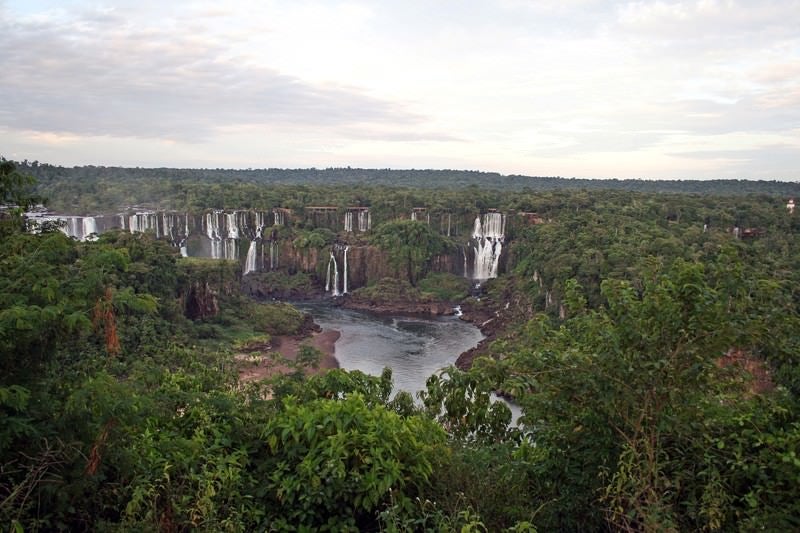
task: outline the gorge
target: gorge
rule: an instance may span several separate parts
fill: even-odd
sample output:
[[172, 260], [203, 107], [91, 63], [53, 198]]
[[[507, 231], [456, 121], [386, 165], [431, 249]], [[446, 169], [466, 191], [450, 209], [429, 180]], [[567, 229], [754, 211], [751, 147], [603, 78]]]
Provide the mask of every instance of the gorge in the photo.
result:
[[[373, 215], [368, 207], [351, 207], [343, 209], [323, 206], [307, 206], [299, 210], [276, 208], [269, 210], [206, 210], [200, 213], [187, 213], [138, 209], [114, 215], [79, 216], [37, 211], [26, 213], [30, 231], [35, 231], [44, 224], [59, 224], [62, 232], [79, 241], [95, 239], [100, 234], [116, 229], [137, 233], [149, 232], [179, 249], [182, 256], [236, 261], [240, 263], [243, 274], [281, 270], [290, 273], [303, 272], [312, 275], [329, 295], [338, 296], [384, 278], [402, 275], [402, 270], [390, 263], [387, 253], [371, 243], [368, 237], [373, 226]], [[507, 242], [506, 229], [510, 215], [491, 210], [481, 213], [462, 214], [457, 218], [450, 211], [433, 214], [426, 208], [414, 208], [407, 213], [407, 219], [425, 224], [448, 241], [449, 250], [435, 255], [425, 267], [431, 271], [449, 273], [479, 282], [497, 277], [504, 267], [503, 247]], [[456, 235], [458, 226], [473, 226], [471, 235]], [[529, 223], [527, 218], [515, 216], [515, 224], [522, 225]], [[378, 223], [397, 219], [383, 217]], [[297, 237], [310, 235], [305, 241]]]

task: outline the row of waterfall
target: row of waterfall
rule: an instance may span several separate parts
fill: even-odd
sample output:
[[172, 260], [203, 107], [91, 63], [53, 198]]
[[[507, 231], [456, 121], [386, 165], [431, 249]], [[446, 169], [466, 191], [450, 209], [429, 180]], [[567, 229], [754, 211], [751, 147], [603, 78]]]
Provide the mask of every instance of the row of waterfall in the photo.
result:
[[[235, 211], [212, 210], [197, 215], [173, 212], [139, 211], [116, 215], [86, 216], [66, 216], [43, 213], [28, 213], [28, 221], [31, 231], [41, 230], [48, 224], [54, 225], [67, 235], [82, 241], [95, 239], [99, 234], [112, 229], [122, 229], [133, 233], [148, 232], [180, 249], [181, 256], [232, 260], [240, 262], [243, 274], [287, 268], [294, 269], [299, 267], [288, 243], [289, 256], [280, 265], [279, 254], [280, 225], [288, 224], [291, 211], [279, 208], [270, 211], [239, 210]], [[479, 281], [497, 277], [506, 231], [506, 216], [495, 211], [476, 216], [470, 241], [457, 254], [437, 267]], [[348, 267], [348, 247], [342, 244], [335, 244], [327, 261], [325, 285], [331, 295], [346, 294], [350, 289], [352, 273]], [[344, 230], [350, 233], [369, 231], [372, 222], [369, 210], [365, 208], [352, 208], [344, 213]], [[441, 232], [449, 234], [456, 225], [450, 213], [444, 213], [440, 220]], [[430, 221], [429, 211], [416, 207], [412, 216], [417, 220]], [[358, 274], [359, 284], [363, 283], [363, 274]]]
[[288, 209], [277, 208], [271, 211], [238, 211], [228, 212], [216, 210], [199, 215], [171, 212], [139, 211], [129, 214], [86, 216], [59, 215], [37, 212], [26, 213], [29, 229], [34, 232], [39, 230], [46, 224], [60, 224], [60, 230], [68, 236], [83, 241], [113, 229], [123, 229], [134, 233], [152, 232], [156, 238], [170, 240], [175, 246], [195, 232], [201, 232], [213, 240], [236, 239], [244, 238], [255, 239], [260, 228], [275, 225], [286, 225]]
[[[212, 248], [212, 256], [222, 258], [230, 258], [235, 250], [231, 244], [223, 244], [226, 239], [256, 239], [258, 228], [269, 226], [287, 226], [291, 216], [291, 210], [284, 208], [275, 208], [270, 211], [238, 210], [234, 211], [213, 210], [200, 215], [172, 212], [161, 212], [142, 210], [131, 213], [115, 215], [84, 216], [58, 215], [33, 212], [26, 214], [32, 231], [36, 231], [36, 226], [46, 223], [62, 223], [61, 230], [70, 237], [83, 241], [112, 229], [125, 229], [132, 233], [151, 232], [158, 238], [166, 239], [178, 246], [193, 233], [200, 232], [216, 243]], [[369, 208], [349, 208], [344, 214], [342, 230], [349, 233], [366, 233], [372, 228], [372, 217]], [[308, 208], [309, 221], [316, 227], [330, 227], [334, 229], [342, 219], [334, 222], [338, 216], [336, 208]], [[440, 234], [451, 236], [458, 234], [458, 220], [454, 221], [451, 213], [444, 213], [438, 216]], [[426, 208], [413, 208], [410, 219], [431, 224], [431, 214]]]

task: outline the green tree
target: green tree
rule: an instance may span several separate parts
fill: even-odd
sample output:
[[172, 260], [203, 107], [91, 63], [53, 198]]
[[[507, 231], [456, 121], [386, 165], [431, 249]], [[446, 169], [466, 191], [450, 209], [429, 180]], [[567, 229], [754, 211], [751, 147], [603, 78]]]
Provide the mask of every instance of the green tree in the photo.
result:
[[448, 247], [448, 241], [430, 228], [427, 224], [418, 221], [404, 220], [397, 220], [382, 224], [376, 229], [371, 241], [387, 253], [391, 264], [400, 272], [404, 273], [410, 283], [414, 286], [425, 272], [431, 260], [435, 255], [445, 252]]
[[606, 520], [614, 528], [633, 531], [646, 530], [718, 529], [735, 515], [730, 512], [720, 519], [714, 508], [746, 508], [745, 494], [731, 485], [714, 492], [720, 476], [703, 475], [691, 480], [685, 473], [706, 461], [707, 452], [689, 455], [686, 449], [703, 450], [716, 442], [712, 429], [748, 412], [740, 373], [723, 370], [717, 362], [733, 346], [756, 354], [769, 336], [770, 326], [762, 321], [763, 307], [781, 305], [784, 315], [797, 313], [770, 289], [744, 279], [727, 256], [710, 267], [679, 261], [665, 273], [655, 271], [643, 279], [641, 290], [626, 281], [605, 280], [601, 289], [607, 305], [591, 311], [575, 282], [567, 284], [565, 300], [571, 317], [555, 330], [543, 315], [529, 322], [517, 344], [497, 347], [508, 355], [506, 360], [511, 376], [503, 388], [514, 391], [525, 409], [525, 423], [533, 431], [536, 447], [532, 452], [542, 481], [540, 497], [553, 502], [543, 508], [550, 527], [596, 529]]

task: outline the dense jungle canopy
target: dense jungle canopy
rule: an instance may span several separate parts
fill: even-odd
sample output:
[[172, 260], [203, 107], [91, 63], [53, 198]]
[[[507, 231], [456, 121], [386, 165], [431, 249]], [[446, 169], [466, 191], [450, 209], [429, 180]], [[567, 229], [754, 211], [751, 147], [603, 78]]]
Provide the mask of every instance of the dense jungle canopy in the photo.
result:
[[[790, 213], [785, 203], [800, 190], [799, 183], [591, 181], [520, 177], [458, 171], [276, 170], [231, 171], [74, 167], [2, 161], [0, 185], [3, 201], [25, 208], [44, 195], [53, 209], [72, 214], [111, 212], [133, 205], [179, 210], [366, 206], [384, 220], [399, 218], [414, 206], [453, 214], [494, 210], [536, 213], [542, 223], [515, 226], [509, 233], [506, 270], [485, 284], [480, 300], [462, 293], [460, 302], [503, 325], [468, 371], [450, 368], [430, 378], [422, 398], [391, 394], [391, 371], [377, 377], [337, 369], [309, 376], [303, 369], [320, 358], [309, 346], [285, 373], [260, 382], [240, 382], [236, 354], [271, 337], [298, 333], [307, 319], [287, 303], [255, 301], [240, 294], [241, 267], [230, 262], [189, 259], [150, 234], [109, 231], [93, 242], [71, 241], [55, 226], [28, 234], [18, 208], [0, 217], [0, 527], [14, 531], [314, 531], [739, 531], [800, 529], [800, 213]], [[418, 290], [436, 292], [446, 281], [430, 269], [430, 258], [451, 244], [411, 223], [394, 221], [376, 225], [367, 237], [391, 249]], [[281, 230], [321, 250], [331, 245], [333, 235], [302, 227]], [[507, 392], [523, 410], [517, 426], [504, 403], [490, 403], [491, 392]], [[201, 293], [214, 302], [201, 313], [187, 313], [187, 303]]]

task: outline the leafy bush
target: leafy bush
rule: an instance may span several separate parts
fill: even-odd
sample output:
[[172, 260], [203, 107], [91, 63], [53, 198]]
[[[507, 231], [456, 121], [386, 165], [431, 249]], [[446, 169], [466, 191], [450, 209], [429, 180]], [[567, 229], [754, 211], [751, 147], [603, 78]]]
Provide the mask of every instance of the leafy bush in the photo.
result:
[[375, 525], [376, 511], [389, 502], [390, 498], [406, 500], [414, 497], [428, 482], [438, 458], [445, 452], [445, 435], [442, 429], [431, 421], [419, 416], [403, 417], [380, 406], [369, 406], [361, 395], [355, 393], [342, 400], [318, 400], [305, 404], [299, 404], [291, 398], [285, 399], [281, 412], [269, 421], [261, 435], [266, 446], [258, 463], [258, 475], [263, 481], [262, 490], [267, 508], [280, 509], [271, 526], [280, 528], [303, 527], [334, 531], [364, 529]]
[[412, 286], [408, 281], [394, 278], [384, 278], [372, 284], [358, 289], [351, 293], [354, 299], [381, 302], [395, 302], [399, 301], [410, 302], [423, 302], [432, 301], [431, 294], [422, 294], [419, 289]]
[[468, 296], [470, 287], [470, 281], [466, 278], [448, 273], [430, 273], [418, 283], [419, 290], [424, 294], [430, 294], [436, 301], [457, 302], [462, 300]]
[[246, 318], [256, 331], [262, 331], [272, 335], [289, 335], [297, 333], [305, 319], [305, 315], [290, 304], [281, 302], [267, 304], [263, 303], [251, 303], [243, 308], [247, 315], [242, 318]]

